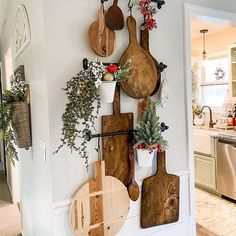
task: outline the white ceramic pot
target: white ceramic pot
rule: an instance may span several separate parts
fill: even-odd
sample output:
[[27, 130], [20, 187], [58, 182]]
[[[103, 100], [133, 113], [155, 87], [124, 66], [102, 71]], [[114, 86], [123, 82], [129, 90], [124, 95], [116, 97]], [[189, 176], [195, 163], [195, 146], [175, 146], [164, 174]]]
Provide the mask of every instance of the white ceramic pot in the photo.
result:
[[153, 159], [156, 152], [154, 149], [154, 151], [150, 153], [148, 149], [137, 149], [137, 160], [140, 167], [151, 167], [152, 165]]
[[203, 126], [205, 122], [205, 118], [203, 114], [201, 114], [199, 115], [194, 117], [194, 125], [199, 126]]
[[101, 85], [98, 88], [99, 93], [100, 97], [102, 103], [113, 103], [114, 99], [115, 90], [117, 81], [102, 81]]

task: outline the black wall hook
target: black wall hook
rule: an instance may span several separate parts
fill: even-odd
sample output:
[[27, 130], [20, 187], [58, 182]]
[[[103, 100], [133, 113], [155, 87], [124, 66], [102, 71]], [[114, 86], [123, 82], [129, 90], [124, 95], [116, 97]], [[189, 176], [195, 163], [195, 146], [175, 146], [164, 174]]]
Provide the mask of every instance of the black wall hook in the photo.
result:
[[168, 67], [167, 65], [162, 62], [161, 61], [158, 65], [159, 70], [162, 72]]
[[163, 0], [153, 0], [151, 1], [157, 3], [158, 10], [159, 8], [160, 10], [165, 3], [165, 1]]

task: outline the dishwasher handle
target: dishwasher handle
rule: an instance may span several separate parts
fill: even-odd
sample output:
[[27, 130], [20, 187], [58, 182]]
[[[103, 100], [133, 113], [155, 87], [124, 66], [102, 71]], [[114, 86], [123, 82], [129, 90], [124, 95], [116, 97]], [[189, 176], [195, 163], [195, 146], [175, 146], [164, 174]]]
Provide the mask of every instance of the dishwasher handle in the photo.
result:
[[235, 149], [236, 147], [236, 140], [223, 139], [221, 138], [219, 139], [218, 140], [219, 143], [228, 144], [234, 147]]

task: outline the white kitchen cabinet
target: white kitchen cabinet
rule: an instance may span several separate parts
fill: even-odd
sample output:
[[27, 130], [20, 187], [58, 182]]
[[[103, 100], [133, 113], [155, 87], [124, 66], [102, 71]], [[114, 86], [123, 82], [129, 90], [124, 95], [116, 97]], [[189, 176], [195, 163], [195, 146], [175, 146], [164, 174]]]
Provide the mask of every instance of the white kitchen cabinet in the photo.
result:
[[194, 155], [195, 161], [195, 181], [197, 186], [209, 189], [210, 190], [216, 191], [216, 167], [215, 158], [210, 156], [206, 156], [198, 154], [196, 154]]
[[229, 77], [230, 87], [231, 95], [232, 97], [236, 97], [236, 43], [235, 45], [229, 46]]

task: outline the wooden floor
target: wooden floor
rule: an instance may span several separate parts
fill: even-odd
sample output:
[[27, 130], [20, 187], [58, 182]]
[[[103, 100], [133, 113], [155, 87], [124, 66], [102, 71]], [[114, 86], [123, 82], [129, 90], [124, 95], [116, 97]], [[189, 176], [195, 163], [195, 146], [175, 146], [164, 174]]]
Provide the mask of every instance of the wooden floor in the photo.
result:
[[197, 225], [196, 229], [197, 227], [197, 236], [218, 236], [220, 235], [213, 233], [215, 232], [212, 232], [204, 227], [198, 224]]
[[6, 178], [3, 171], [0, 171], [0, 236], [20, 236], [21, 228], [21, 223], [19, 210], [17, 205], [11, 203], [11, 199], [8, 187], [6, 183]]

